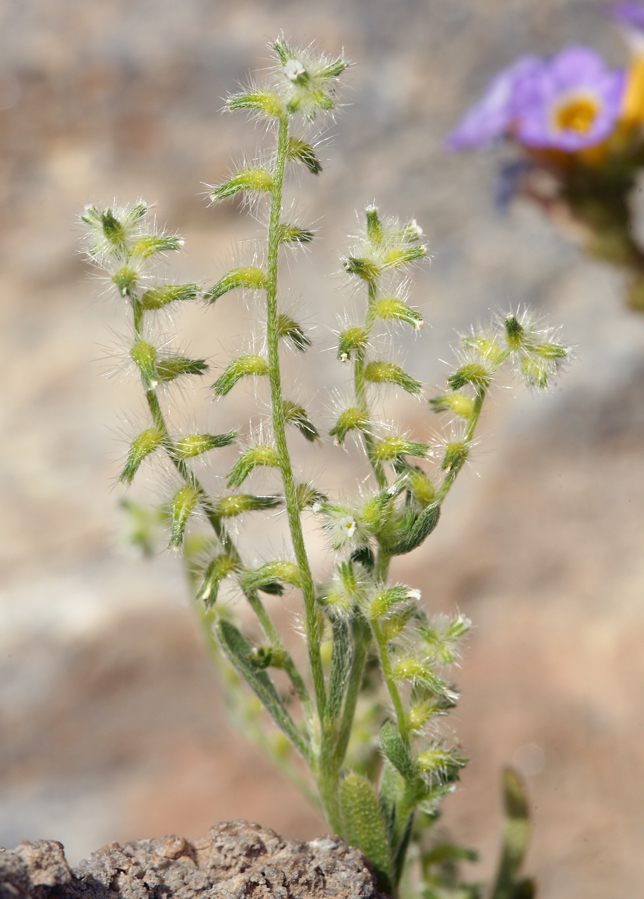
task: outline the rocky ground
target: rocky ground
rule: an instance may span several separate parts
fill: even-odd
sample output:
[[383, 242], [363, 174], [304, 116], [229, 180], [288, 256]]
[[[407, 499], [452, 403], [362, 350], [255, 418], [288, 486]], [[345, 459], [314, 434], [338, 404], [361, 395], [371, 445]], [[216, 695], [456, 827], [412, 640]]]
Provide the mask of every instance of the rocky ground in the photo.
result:
[[[615, 64], [625, 57], [619, 40], [603, 22], [598, 2], [457, 0], [330, 0], [326, 4], [260, 0], [102, 3], [9, 0], [0, 11], [0, 292], [0, 355], [3, 375], [0, 543], [0, 845], [41, 838], [62, 840], [72, 864], [104, 843], [180, 833], [192, 839], [216, 821], [245, 817], [304, 841], [324, 832], [324, 825], [226, 722], [217, 685], [200, 641], [177, 558], [166, 555], [140, 562], [118, 547], [123, 524], [114, 483], [122, 456], [121, 432], [142, 413], [134, 378], [100, 379], [101, 371], [115, 367], [113, 331], [125, 333], [124, 308], [91, 279], [79, 255], [75, 217], [87, 201], [157, 200], [157, 217], [186, 238], [186, 253], [176, 261], [177, 279], [211, 282], [222, 272], [234, 246], [255, 230], [232, 206], [208, 209], [200, 193], [258, 138], [242, 117], [220, 116], [221, 98], [267, 58], [266, 40], [281, 31], [355, 60], [320, 178], [290, 186], [301, 208], [321, 232], [314, 249], [284, 272], [320, 347], [332, 345], [330, 330], [347, 299], [337, 261], [355, 224], [354, 210], [376, 200], [383, 211], [416, 217], [427, 233], [433, 260], [416, 278], [413, 297], [429, 324], [405, 348], [409, 370], [428, 384], [440, 383], [453, 334], [496, 309], [530, 303], [562, 326], [578, 357], [548, 398], [501, 390], [487, 412], [473, 466], [461, 479], [430, 542], [411, 557], [404, 579], [418, 585], [431, 608], [461, 608], [477, 623], [458, 679], [464, 695], [453, 724], [471, 760], [460, 791], [446, 803], [445, 822], [458, 838], [482, 849], [484, 874], [492, 868], [497, 847], [499, 767], [511, 760], [529, 777], [536, 826], [529, 862], [547, 899], [609, 899], [636, 894], [642, 875], [644, 753], [642, 704], [644, 617], [644, 321], [623, 310], [617, 276], [582, 259], [532, 210], [518, 205], [503, 217], [492, 206], [492, 182], [499, 155], [447, 157], [441, 139], [494, 70], [528, 49], [549, 53], [571, 39], [598, 46]], [[175, 325], [194, 351], [208, 356], [216, 373], [252, 327], [252, 315], [231, 297], [211, 311], [191, 310]], [[325, 415], [321, 382], [341, 389], [344, 373], [329, 351], [295, 371], [305, 397]], [[253, 395], [238, 393], [235, 407], [211, 405], [209, 390], [197, 386], [186, 401], [223, 427], [253, 409]], [[359, 461], [329, 446], [312, 463], [316, 472], [332, 466], [342, 484], [353, 485]], [[417, 402], [396, 403], [396, 413], [420, 436], [433, 424]], [[318, 534], [312, 534], [317, 560], [323, 561]], [[248, 531], [260, 551], [265, 535]]]

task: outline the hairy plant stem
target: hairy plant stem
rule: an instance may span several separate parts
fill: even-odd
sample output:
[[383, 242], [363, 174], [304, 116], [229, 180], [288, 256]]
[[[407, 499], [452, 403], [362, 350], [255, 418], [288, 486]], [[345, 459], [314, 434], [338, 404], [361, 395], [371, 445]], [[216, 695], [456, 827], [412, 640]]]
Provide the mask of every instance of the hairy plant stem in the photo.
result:
[[288, 146], [288, 115], [279, 118], [277, 150], [275, 160], [269, 224], [266, 281], [268, 364], [271, 396], [273, 430], [283, 484], [286, 508], [293, 547], [300, 574], [305, 613], [306, 639], [320, 726], [320, 749], [314, 774], [331, 828], [339, 832], [342, 828], [338, 794], [338, 774], [329, 763], [332, 742], [326, 729], [326, 690], [320, 648], [320, 636], [314, 584], [305, 545], [292, 467], [286, 439], [279, 355], [277, 288], [283, 180]]
[[[371, 427], [371, 417], [366, 392], [366, 383], [364, 374], [365, 364], [365, 353], [363, 348], [357, 348], [355, 352], [354, 377], [354, 388], [357, 405], [365, 414], [368, 422], [367, 428]], [[383, 465], [375, 459], [374, 452], [375, 441], [372, 434], [363, 430], [362, 435], [367, 455], [375, 475], [378, 486], [381, 490], [386, 488], [388, 483]], [[368, 337], [371, 331], [374, 319], [373, 314], [373, 305], [375, 301], [377, 290], [375, 282], [369, 281], [368, 286], [368, 304], [364, 327], [365, 333]]]
[[392, 701], [400, 735], [406, 745], [409, 745], [409, 739], [408, 726], [402, 700], [392, 673], [391, 663], [387, 647], [387, 641], [381, 631], [377, 621], [372, 621], [371, 626], [379, 656], [384, 681]]

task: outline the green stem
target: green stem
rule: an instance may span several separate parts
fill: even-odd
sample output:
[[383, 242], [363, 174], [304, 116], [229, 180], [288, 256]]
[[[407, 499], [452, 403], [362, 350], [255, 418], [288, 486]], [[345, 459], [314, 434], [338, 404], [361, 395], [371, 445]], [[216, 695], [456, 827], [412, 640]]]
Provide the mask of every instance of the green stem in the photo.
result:
[[[482, 387], [477, 390], [477, 394], [475, 398], [471, 415], [466, 430], [464, 437], [463, 442], [468, 448], [473, 438], [480, 416], [483, 404], [487, 391], [487, 387]], [[452, 486], [464, 464], [464, 459], [453, 466], [447, 473], [439, 489], [436, 494], [435, 501], [440, 504], [445, 498]]]
[[357, 623], [356, 633], [354, 639], [354, 653], [344, 702], [344, 706], [336, 740], [335, 757], [338, 767], [338, 771], [344, 760], [351, 734], [355, 713], [356, 706], [362, 681], [367, 654], [371, 640], [371, 632], [365, 620], [360, 618]]
[[391, 664], [387, 648], [387, 642], [380, 629], [377, 621], [372, 621], [371, 625], [379, 655], [382, 672], [385, 683], [393, 704], [399, 731], [403, 740], [407, 745], [409, 742], [408, 727], [403, 705], [392, 671]]
[[279, 457], [288, 519], [294, 551], [300, 573], [305, 610], [306, 637], [319, 718], [324, 721], [326, 702], [326, 694], [320, 648], [320, 638], [316, 608], [315, 589], [305, 546], [292, 468], [286, 440], [279, 358], [279, 344], [277, 294], [277, 285], [283, 179], [288, 145], [288, 118], [285, 114], [279, 120], [278, 143], [274, 169], [268, 240], [266, 299], [267, 305], [267, 339], [273, 427], [277, 452]]
[[[371, 424], [371, 416], [366, 393], [366, 383], [364, 374], [365, 364], [365, 354], [363, 348], [358, 348], [355, 352], [354, 375], [354, 390], [358, 407], [364, 411], [368, 421], [368, 428]], [[362, 436], [366, 452], [380, 490], [386, 489], [388, 482], [382, 463], [376, 460], [374, 456], [375, 440], [370, 433], [363, 431]], [[364, 326], [365, 334], [369, 337], [374, 321], [372, 309], [376, 297], [377, 289], [375, 282], [368, 282], [368, 306]]]

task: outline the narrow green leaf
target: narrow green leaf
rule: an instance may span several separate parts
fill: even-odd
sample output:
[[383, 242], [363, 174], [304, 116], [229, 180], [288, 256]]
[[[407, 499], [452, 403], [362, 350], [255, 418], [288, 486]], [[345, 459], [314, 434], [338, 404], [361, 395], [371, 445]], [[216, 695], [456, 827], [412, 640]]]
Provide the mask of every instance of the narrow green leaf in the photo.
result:
[[252, 661], [252, 649], [241, 633], [231, 622], [221, 618], [216, 625], [217, 635], [223, 650], [236, 670], [245, 680], [258, 697], [275, 723], [308, 764], [312, 762], [310, 749], [303, 735], [298, 729], [281, 701], [273, 683], [266, 671], [257, 668]]
[[380, 730], [380, 746], [385, 756], [391, 763], [407, 781], [412, 781], [416, 776], [417, 772], [408, 750], [397, 728], [391, 721], [387, 721]]
[[347, 684], [353, 657], [353, 648], [348, 622], [343, 619], [336, 619], [332, 624], [333, 640], [327, 713], [331, 720], [335, 719], [340, 712]]
[[[505, 811], [502, 842], [502, 852], [497, 875], [490, 899], [510, 899], [530, 897], [531, 881], [518, 882], [519, 871], [527, 849], [530, 829], [528, 800], [525, 786], [522, 779], [514, 769], [505, 768], [502, 773], [504, 807]], [[515, 892], [519, 886], [522, 892]]]
[[388, 545], [385, 550], [391, 555], [398, 555], [408, 553], [420, 546], [436, 527], [440, 516], [440, 505], [433, 504], [426, 507], [415, 520], [403, 538], [393, 546]]
[[347, 841], [361, 850], [374, 868], [379, 890], [391, 894], [391, 874], [392, 870], [389, 844], [385, 824], [378, 801], [368, 780], [355, 773], [350, 773], [344, 779], [340, 788], [340, 801], [345, 827], [345, 833]]

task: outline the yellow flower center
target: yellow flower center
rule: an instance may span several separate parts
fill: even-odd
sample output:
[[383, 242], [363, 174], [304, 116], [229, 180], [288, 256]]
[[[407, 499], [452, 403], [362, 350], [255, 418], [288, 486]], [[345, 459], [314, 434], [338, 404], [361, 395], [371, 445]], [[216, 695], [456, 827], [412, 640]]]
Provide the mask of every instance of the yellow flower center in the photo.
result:
[[554, 111], [553, 120], [554, 127], [558, 131], [571, 131], [580, 134], [586, 134], [592, 126], [599, 111], [599, 104], [595, 98], [581, 95], [566, 98]]

